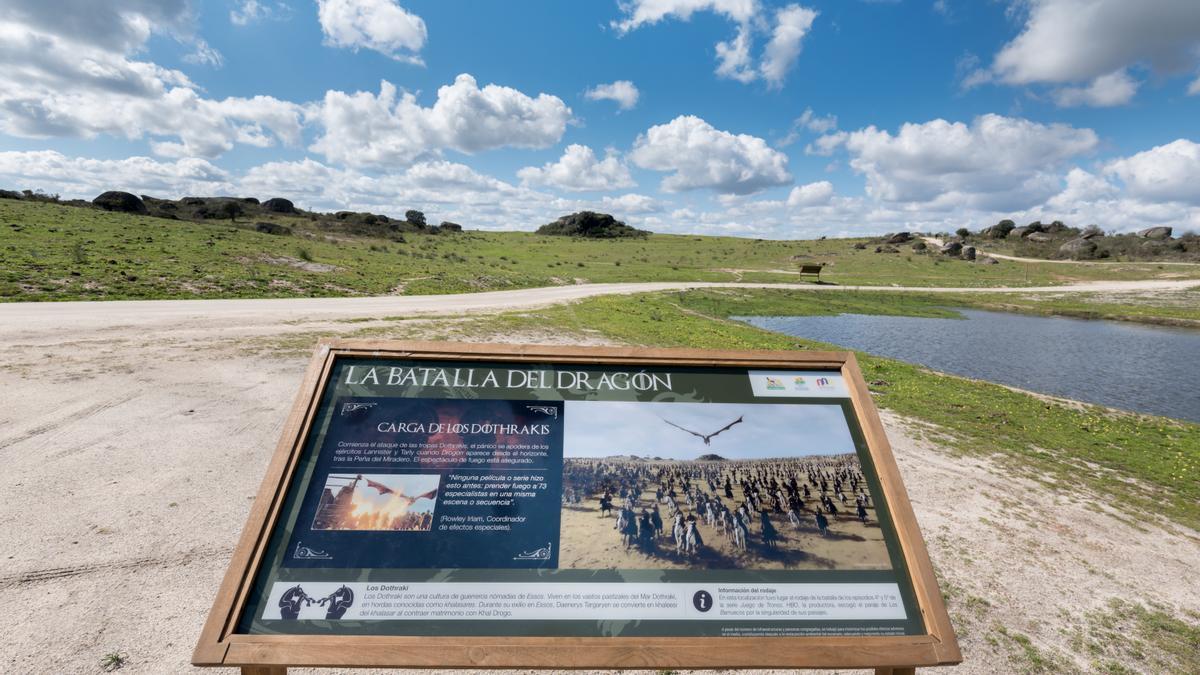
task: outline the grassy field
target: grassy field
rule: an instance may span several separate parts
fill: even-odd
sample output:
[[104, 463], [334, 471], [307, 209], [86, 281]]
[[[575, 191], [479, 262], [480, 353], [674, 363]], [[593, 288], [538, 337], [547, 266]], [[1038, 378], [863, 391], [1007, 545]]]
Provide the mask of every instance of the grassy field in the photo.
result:
[[826, 262], [822, 281], [839, 284], [972, 287], [1046, 285], [1098, 279], [1200, 278], [1200, 267], [1161, 267], [1152, 263], [1100, 266], [1010, 263], [984, 265], [903, 250], [898, 254], [880, 254], [852, 247], [859, 240], [771, 241], [724, 237], [654, 235], [647, 239], [587, 240], [542, 236], [524, 232], [469, 232], [437, 235], [407, 234], [405, 242], [357, 237], [326, 231], [303, 217], [273, 215], [263, 219], [293, 227], [294, 235], [276, 236], [255, 232], [250, 221], [176, 221], [35, 202], [0, 200], [0, 301], [39, 300], [275, 297], [453, 293], [593, 282], [640, 281], [693, 281], [800, 282], [794, 271], [798, 262]]
[[[1048, 399], [984, 382], [939, 374], [904, 362], [858, 353], [861, 365], [881, 407], [929, 425], [940, 442], [957, 453], [995, 458], [1013, 472], [1068, 492], [1076, 491], [1099, 498], [1142, 527], [1173, 521], [1200, 530], [1200, 425], [1149, 416], [1113, 412], [1104, 408]], [[637, 345], [694, 347], [718, 349], [840, 349], [834, 346], [761, 330], [726, 318], [741, 315], [804, 315], [846, 312], [946, 316], [949, 312], [918, 299], [880, 293], [814, 294], [768, 290], [716, 289], [696, 291], [601, 297], [544, 310], [446, 321], [440, 339], [468, 339], [498, 335], [571, 335]], [[400, 321], [363, 327], [359, 337], [406, 337], [410, 329]], [[310, 348], [313, 336], [294, 336], [272, 347]], [[428, 324], [419, 329], [428, 336]]]

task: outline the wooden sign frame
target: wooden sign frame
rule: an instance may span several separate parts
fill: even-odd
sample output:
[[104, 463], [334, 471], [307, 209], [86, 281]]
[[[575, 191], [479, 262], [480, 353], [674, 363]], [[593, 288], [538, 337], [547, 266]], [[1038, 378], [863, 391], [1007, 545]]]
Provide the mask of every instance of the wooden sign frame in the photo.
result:
[[[613, 348], [345, 340], [324, 340], [317, 347], [194, 652], [193, 663], [198, 666], [242, 666], [244, 673], [281, 673], [289, 666], [459, 668], [671, 668], [877, 668], [879, 672], [907, 672], [914, 667], [957, 664], [962, 657], [919, 529], [879, 416], [852, 352], [713, 351], [686, 349]], [[473, 637], [275, 635], [239, 634], [235, 631], [283, 503], [336, 359], [397, 358], [416, 360], [608, 365], [729, 367], [780, 370], [830, 370], [843, 376], [886, 500], [926, 634], [902, 636], [828, 637]]]

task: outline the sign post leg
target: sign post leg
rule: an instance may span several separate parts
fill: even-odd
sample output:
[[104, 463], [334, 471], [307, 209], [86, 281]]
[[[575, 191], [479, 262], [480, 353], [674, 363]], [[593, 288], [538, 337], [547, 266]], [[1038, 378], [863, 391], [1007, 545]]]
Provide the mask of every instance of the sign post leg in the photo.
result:
[[875, 669], [875, 675], [915, 675], [915, 668], [911, 667], [880, 667]]
[[284, 666], [241, 666], [241, 675], [287, 675], [287, 668]]

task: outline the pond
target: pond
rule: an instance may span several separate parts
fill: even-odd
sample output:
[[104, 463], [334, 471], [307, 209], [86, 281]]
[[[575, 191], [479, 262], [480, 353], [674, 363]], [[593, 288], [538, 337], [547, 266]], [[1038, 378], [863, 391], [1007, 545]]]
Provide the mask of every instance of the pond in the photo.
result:
[[919, 364], [942, 372], [991, 381], [1028, 390], [1133, 411], [1200, 422], [1200, 331], [1121, 322], [1034, 316], [975, 310], [960, 310], [965, 319], [948, 319], [866, 315], [782, 317], [736, 317], [757, 327]]

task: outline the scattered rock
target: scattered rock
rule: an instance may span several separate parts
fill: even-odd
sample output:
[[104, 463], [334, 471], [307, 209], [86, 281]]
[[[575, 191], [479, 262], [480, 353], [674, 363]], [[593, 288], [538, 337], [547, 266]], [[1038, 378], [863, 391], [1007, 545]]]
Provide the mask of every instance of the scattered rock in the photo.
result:
[[96, 206], [108, 211], [144, 214], [148, 213], [148, 209], [140, 198], [128, 192], [114, 191], [107, 191], [96, 197], [92, 202]]
[[1153, 227], [1141, 230], [1137, 233], [1139, 237], [1158, 240], [1170, 238], [1173, 231], [1172, 227], [1162, 226], [1157, 227]]
[[972, 246], [967, 246], [962, 249], [961, 257], [966, 260], [973, 261], [976, 259], [976, 248]]
[[896, 244], [907, 243], [913, 239], [913, 235], [908, 232], [898, 232], [887, 237], [886, 242], [888, 244]]
[[928, 245], [923, 241], [916, 241], [912, 246], [912, 250], [915, 252], [923, 252], [928, 249]]
[[888, 245], [884, 246], [877, 246], [875, 249], [875, 253], [897, 253], [899, 252], [895, 247]]
[[998, 265], [998, 261], [996, 259], [989, 257], [986, 256], [975, 259], [978, 264], [994, 265]]
[[864, 250], [867, 248], [867, 244], [864, 242], [858, 242], [853, 245], [854, 250]]
[[439, 231], [450, 232], [461, 232], [463, 228], [460, 224], [455, 223], [448, 221], [442, 221], [438, 227]]
[[1074, 259], [1080, 259], [1093, 258], [1098, 247], [1096, 243], [1087, 238], [1080, 237], [1066, 242], [1058, 249], [1059, 254]]
[[1003, 239], [1008, 237], [1015, 227], [1015, 223], [1011, 220], [1005, 219], [990, 227], [984, 229], [979, 233], [983, 237], [993, 239]]
[[1038, 243], [1047, 243], [1053, 240], [1052, 236], [1046, 233], [1040, 232], [1033, 232], [1026, 235], [1026, 240]]
[[256, 231], [272, 235], [287, 236], [292, 234], [292, 229], [287, 226], [275, 223], [265, 222], [256, 222], [255, 227]]
[[295, 209], [294, 205], [290, 200], [278, 197], [269, 199], [262, 203], [262, 207], [267, 211], [277, 213], [294, 213]]
[[940, 253], [944, 255], [953, 256], [957, 256], [961, 254], [964, 246], [959, 242], [955, 241], [952, 241], [947, 243], [940, 248]]
[[1089, 240], [1098, 237], [1103, 236], [1103, 233], [1101, 229], [1095, 225], [1090, 225], [1081, 233], [1080, 238]]

